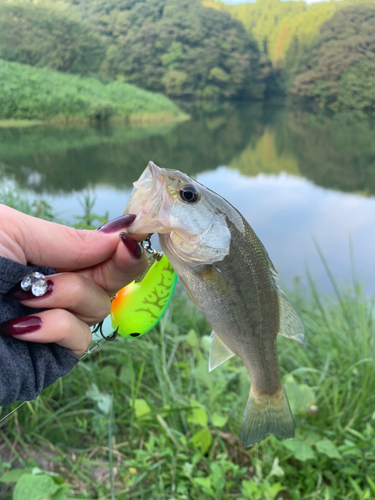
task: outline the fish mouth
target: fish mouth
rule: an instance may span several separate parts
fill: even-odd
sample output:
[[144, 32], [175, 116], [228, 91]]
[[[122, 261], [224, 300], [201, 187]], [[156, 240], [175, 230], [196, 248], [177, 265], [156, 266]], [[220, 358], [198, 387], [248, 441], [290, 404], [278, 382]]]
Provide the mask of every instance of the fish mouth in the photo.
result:
[[154, 162], [150, 161], [147, 167], [139, 179], [133, 185], [134, 187], [125, 209], [124, 214], [135, 214], [136, 218], [133, 223], [128, 229], [129, 234], [158, 233], [163, 233], [170, 232], [170, 227], [168, 228], [169, 217], [173, 202], [169, 195], [167, 184], [167, 178], [164, 170], [158, 167]]

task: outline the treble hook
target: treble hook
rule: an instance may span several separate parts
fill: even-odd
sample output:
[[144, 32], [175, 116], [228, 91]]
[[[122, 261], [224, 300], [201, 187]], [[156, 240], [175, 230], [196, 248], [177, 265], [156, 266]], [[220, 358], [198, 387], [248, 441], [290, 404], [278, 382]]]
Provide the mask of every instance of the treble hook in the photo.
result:
[[92, 331], [93, 334], [99, 332], [102, 338], [107, 341], [111, 341], [115, 340], [118, 334], [118, 326], [116, 329], [111, 335], [107, 336], [105, 336], [103, 332], [103, 328], [104, 320], [103, 320], [96, 325]]
[[163, 252], [160, 252], [156, 250], [152, 247], [151, 240], [151, 236], [148, 236], [146, 239], [141, 242], [141, 245], [144, 250], [152, 256], [155, 260], [160, 261], [163, 255]]

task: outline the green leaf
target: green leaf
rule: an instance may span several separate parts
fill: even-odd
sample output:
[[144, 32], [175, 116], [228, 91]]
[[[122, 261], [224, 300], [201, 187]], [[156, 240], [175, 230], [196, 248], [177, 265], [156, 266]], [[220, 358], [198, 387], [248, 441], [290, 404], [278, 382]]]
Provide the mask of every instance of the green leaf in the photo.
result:
[[209, 477], [201, 478], [203, 477], [196, 477], [198, 478], [193, 478], [193, 482], [198, 485], [202, 487], [205, 492], [212, 496], [214, 496], [214, 492], [211, 486], [211, 482]]
[[279, 458], [277, 457], [275, 457], [273, 462], [271, 470], [269, 474], [269, 476], [274, 476], [281, 477], [285, 475], [284, 471], [280, 465], [279, 464]]
[[63, 486], [59, 488], [59, 489], [51, 498], [51, 500], [67, 500], [67, 495], [70, 494], [70, 490], [68, 486], [69, 485], [63, 485]]
[[224, 427], [224, 426], [227, 422], [228, 418], [226, 417], [220, 416], [219, 414], [215, 413], [212, 416], [212, 422], [214, 426], [219, 428]]
[[194, 407], [196, 408], [191, 408], [189, 414], [188, 419], [187, 417], [188, 422], [199, 425], [203, 427], [206, 427], [208, 422], [208, 418], [206, 410], [204, 409], [198, 401], [192, 400], [190, 402], [190, 406]]
[[202, 349], [208, 352], [209, 352], [212, 341], [211, 337], [206, 335], [205, 335], [201, 337], [201, 345]]
[[53, 494], [57, 492], [60, 488], [60, 486], [56, 484], [50, 476], [44, 475], [39, 475], [25, 474], [21, 476], [16, 485], [13, 492], [13, 500], [50, 500]]
[[0, 478], [0, 482], [5, 483], [13, 483], [17, 482], [22, 475], [31, 473], [32, 469], [30, 468], [26, 468], [24, 469], [13, 469], [9, 471], [4, 473]]
[[321, 436], [315, 432], [311, 431], [306, 434], [303, 434], [303, 439], [301, 436], [301, 438], [305, 444], [312, 445], [314, 444], [321, 439]]
[[325, 439], [318, 441], [315, 445], [318, 452], [323, 454], [330, 458], [336, 458], [340, 459], [341, 457], [340, 453], [339, 452], [334, 443], [326, 438]]
[[212, 443], [212, 436], [210, 430], [207, 428], [203, 428], [193, 435], [191, 441], [194, 448], [198, 449], [202, 452], [203, 456], [209, 449]]
[[314, 459], [315, 458], [315, 454], [311, 446], [308, 445], [302, 442], [295, 439], [296, 440], [285, 442], [284, 444], [293, 454], [296, 459], [301, 461], [304, 462], [310, 459]]
[[86, 393], [87, 397], [95, 401], [98, 407], [99, 411], [105, 415], [109, 415], [112, 407], [112, 396], [108, 394], [101, 393], [98, 388], [96, 384], [92, 383], [89, 390]]
[[304, 384], [298, 384], [292, 375], [287, 375], [284, 379], [284, 386], [287, 393], [292, 412], [295, 413], [305, 413], [309, 410], [310, 406], [314, 403], [315, 397], [313, 390], [308, 386]]
[[373, 494], [375, 494], [375, 482], [368, 476], [366, 476], [366, 479], [371, 489]]
[[193, 329], [190, 329], [187, 335], [186, 336], [186, 342], [192, 347], [196, 347], [198, 344], [198, 337], [196, 333]]
[[136, 399], [134, 402], [134, 408], [135, 414], [137, 418], [141, 418], [143, 417], [152, 411], [150, 407], [147, 402], [143, 399]]
[[257, 491], [257, 487], [254, 481], [250, 480], [248, 481], [242, 481], [242, 487], [241, 491], [246, 497], [251, 498], [252, 495]]
[[210, 391], [212, 390], [214, 382], [214, 377], [210, 375], [209, 376], [208, 368], [208, 364], [206, 359], [203, 359], [198, 362], [196, 367], [195, 370], [195, 375], [199, 381], [203, 383], [209, 390]]

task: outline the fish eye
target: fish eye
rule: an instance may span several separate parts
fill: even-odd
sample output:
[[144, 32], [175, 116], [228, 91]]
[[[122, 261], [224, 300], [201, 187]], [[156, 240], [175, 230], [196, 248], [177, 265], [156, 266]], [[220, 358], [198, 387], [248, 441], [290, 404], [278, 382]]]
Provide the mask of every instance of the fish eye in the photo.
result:
[[200, 200], [200, 195], [194, 186], [190, 185], [187, 185], [182, 187], [179, 191], [179, 195], [182, 201], [189, 203], [195, 203]]

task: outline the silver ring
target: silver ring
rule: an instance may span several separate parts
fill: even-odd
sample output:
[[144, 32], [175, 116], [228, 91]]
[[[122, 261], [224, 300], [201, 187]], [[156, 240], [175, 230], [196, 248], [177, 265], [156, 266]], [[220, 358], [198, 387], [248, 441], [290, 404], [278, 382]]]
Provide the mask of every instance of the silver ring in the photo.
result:
[[37, 272], [33, 272], [28, 275], [21, 281], [20, 286], [24, 291], [30, 291], [36, 297], [41, 297], [47, 292], [48, 286], [46, 278], [42, 273]]

